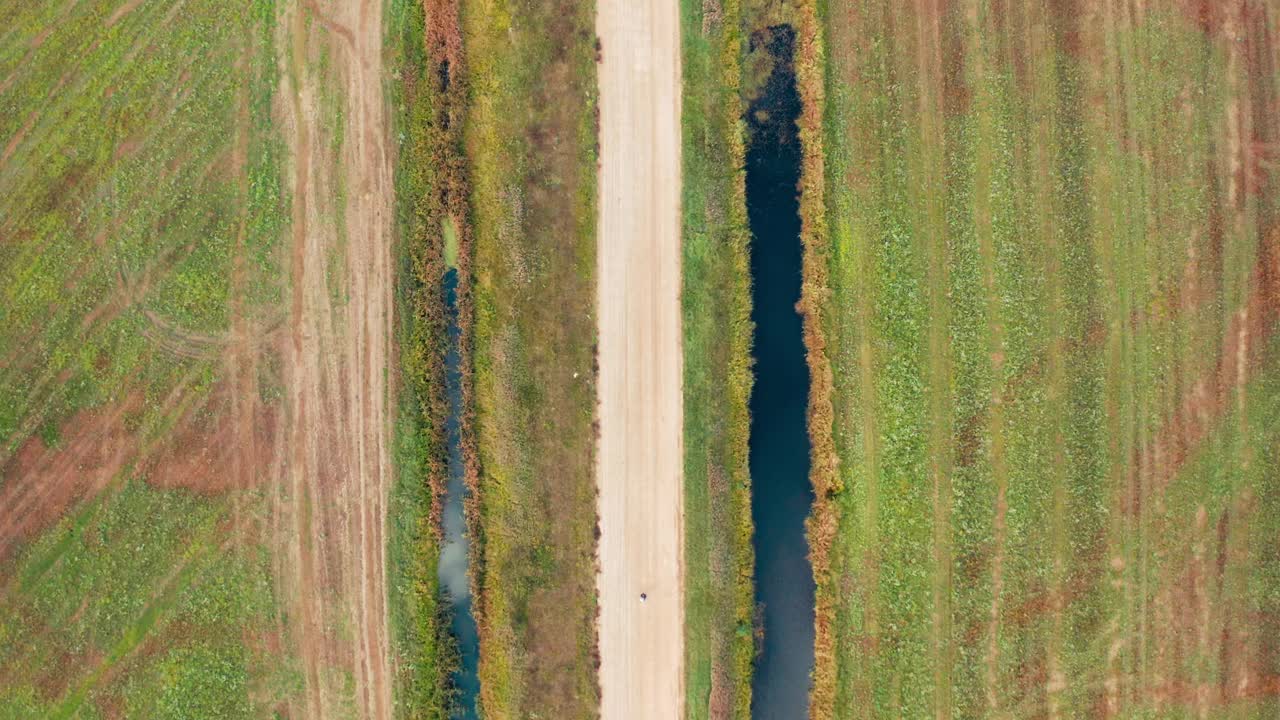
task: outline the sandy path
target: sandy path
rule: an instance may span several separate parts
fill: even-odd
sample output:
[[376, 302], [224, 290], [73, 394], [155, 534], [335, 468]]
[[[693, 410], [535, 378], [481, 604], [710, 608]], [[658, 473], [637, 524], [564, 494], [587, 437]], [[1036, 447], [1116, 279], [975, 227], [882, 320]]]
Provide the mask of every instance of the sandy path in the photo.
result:
[[359, 640], [356, 647], [357, 681], [366, 718], [391, 717], [390, 654], [387, 623], [385, 550], [386, 502], [390, 484], [388, 369], [392, 324], [391, 200], [394, 196], [383, 91], [382, 34], [382, 0], [343, 3], [345, 25], [355, 34], [345, 80], [350, 119], [344, 142], [349, 191], [346, 217], [349, 242], [347, 253], [349, 299], [344, 353], [348, 370], [347, 409], [352, 416], [351, 447], [358, 519], [352, 548], [360, 553], [355, 625]]
[[598, 477], [601, 530], [599, 587], [602, 717], [606, 720], [641, 717], [659, 720], [683, 716], [682, 356], [680, 304], [680, 44], [677, 0], [600, 0], [596, 26], [603, 50], [599, 73], [600, 95], [599, 255], [598, 259], [600, 436]]
[[[386, 603], [385, 508], [390, 479], [388, 367], [392, 326], [391, 166], [382, 83], [381, 0], [318, 3], [300, 0], [288, 6], [290, 74], [283, 79], [292, 138], [291, 331], [284, 350], [290, 423], [276, 534], [286, 567], [276, 571], [283, 577], [306, 681], [305, 708], [295, 708], [299, 716], [321, 718], [345, 715], [344, 705], [353, 704], [359, 718], [383, 719], [391, 717], [391, 677]], [[315, 71], [319, 45], [328, 43], [335, 65], [334, 89], [345, 107], [340, 163], [333, 163], [328, 127], [321, 120], [322, 79]], [[334, 250], [345, 260], [340, 299], [335, 299], [327, 266]], [[345, 245], [334, 222], [341, 187], [345, 189]], [[355, 688], [347, 689], [342, 672], [349, 671]]]

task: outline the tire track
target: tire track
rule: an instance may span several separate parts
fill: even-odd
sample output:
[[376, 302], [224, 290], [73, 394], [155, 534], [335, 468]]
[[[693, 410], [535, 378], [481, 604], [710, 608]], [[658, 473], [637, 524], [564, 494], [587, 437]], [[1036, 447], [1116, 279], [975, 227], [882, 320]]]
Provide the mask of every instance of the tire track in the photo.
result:
[[976, 90], [978, 137], [975, 143], [974, 204], [974, 223], [979, 244], [983, 288], [985, 292], [987, 341], [991, 374], [994, 381], [987, 420], [992, 478], [995, 484], [991, 572], [991, 599], [987, 635], [985, 691], [988, 712], [998, 714], [1001, 708], [1000, 675], [1000, 636], [1004, 583], [1004, 564], [1006, 549], [1009, 469], [1006, 454], [1004, 387], [1003, 379], [1005, 354], [1004, 321], [997, 272], [998, 259], [993, 226], [993, 177], [995, 130], [991, 117], [991, 107], [996, 101], [986, 74], [987, 37], [993, 35], [990, 19], [979, 6], [978, 0], [971, 0], [968, 9], [969, 40], [972, 51], [972, 77]]
[[[292, 291], [287, 359], [290, 413], [289, 458], [281, 484], [277, 547], [286, 559], [286, 593], [299, 626], [296, 642], [305, 669], [307, 717], [331, 717], [353, 702], [359, 717], [383, 719], [391, 717], [390, 666], [387, 625], [385, 557], [385, 501], [390, 475], [387, 366], [391, 331], [391, 162], [382, 85], [382, 7], [378, 0], [328, 5], [300, 0], [287, 8], [289, 34], [286, 84], [292, 85], [289, 122], [293, 137], [293, 223], [291, 257]], [[342, 137], [335, 139], [321, 116], [325, 92], [337, 94], [343, 107]], [[335, 247], [344, 259], [342, 300], [335, 300], [327, 267]], [[314, 67], [324, 44], [335, 64], [332, 72], [322, 75]], [[342, 688], [341, 671], [348, 670], [354, 680], [354, 698]], [[335, 220], [343, 218], [346, 247]], [[350, 627], [350, 638], [334, 631]]]
[[956, 655], [953, 634], [953, 583], [952, 492], [953, 430], [952, 363], [950, 347], [951, 316], [948, 297], [951, 261], [944, 204], [947, 179], [946, 92], [942, 22], [947, 9], [943, 0], [915, 0], [915, 44], [921, 165], [924, 187], [932, 189], [920, 199], [920, 233], [923, 254], [927, 257], [927, 301], [930, 309], [927, 333], [927, 400], [928, 404], [927, 451], [928, 472], [932, 491], [933, 551], [932, 590], [932, 646], [934, 714], [938, 720], [950, 720], [953, 710], [953, 668]]

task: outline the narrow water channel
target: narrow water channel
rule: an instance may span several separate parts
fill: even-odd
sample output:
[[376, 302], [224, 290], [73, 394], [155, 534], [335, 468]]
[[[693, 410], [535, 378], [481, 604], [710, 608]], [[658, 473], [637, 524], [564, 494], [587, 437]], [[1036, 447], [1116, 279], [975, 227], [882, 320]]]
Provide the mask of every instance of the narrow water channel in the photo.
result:
[[460, 419], [463, 411], [460, 344], [461, 333], [458, 321], [456, 269], [449, 269], [445, 278], [448, 347], [445, 365], [449, 414], [446, 426], [448, 449], [448, 476], [447, 495], [442, 518], [444, 542], [438, 567], [438, 578], [450, 605], [451, 631], [459, 649], [459, 663], [451, 678], [457, 701], [449, 716], [454, 720], [476, 720], [478, 716], [476, 701], [479, 690], [477, 671], [479, 651], [477, 627], [472, 613], [468, 571], [469, 545], [466, 533], [465, 500], [468, 493], [465, 481]]
[[750, 471], [752, 476], [756, 599], [762, 609], [763, 642], [754, 673], [752, 715], [755, 720], [791, 720], [807, 717], [814, 642], [814, 588], [804, 524], [814, 499], [809, 479], [810, 443], [805, 422], [810, 380], [803, 342], [802, 320], [795, 307], [800, 297], [802, 255], [798, 198], [801, 150], [796, 121], [801, 107], [792, 62], [795, 32], [788, 26], [776, 26], [753, 36], [753, 48], [767, 48], [775, 60], [763, 94], [749, 106], [746, 119], [751, 133], [746, 158], [746, 199], [752, 239], [751, 260], [754, 332], [755, 382], [750, 404]]

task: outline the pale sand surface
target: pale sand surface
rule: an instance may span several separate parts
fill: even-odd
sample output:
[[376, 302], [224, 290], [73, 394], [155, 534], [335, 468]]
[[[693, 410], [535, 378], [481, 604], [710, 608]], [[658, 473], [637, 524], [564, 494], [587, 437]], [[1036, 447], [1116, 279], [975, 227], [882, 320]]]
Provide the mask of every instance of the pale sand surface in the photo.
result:
[[683, 715], [682, 468], [682, 364], [680, 294], [680, 46], [678, 0], [599, 0], [597, 22], [603, 57], [600, 67], [599, 304], [600, 427], [598, 481], [601, 526], [599, 587], [602, 717], [606, 720], [679, 718]]

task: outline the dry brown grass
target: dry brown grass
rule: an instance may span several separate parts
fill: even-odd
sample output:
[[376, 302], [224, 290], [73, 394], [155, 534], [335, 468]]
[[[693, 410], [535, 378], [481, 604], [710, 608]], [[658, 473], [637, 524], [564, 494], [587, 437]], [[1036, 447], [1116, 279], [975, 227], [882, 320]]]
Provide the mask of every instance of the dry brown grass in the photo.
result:
[[479, 458], [477, 529], [483, 547], [475, 578], [481, 647], [481, 701], [487, 717], [592, 717], [597, 711], [595, 616], [594, 339], [595, 198], [594, 17], [588, 4], [539, 1], [514, 6], [482, 0], [471, 0], [461, 9], [470, 81], [466, 142], [471, 179], [473, 342], [477, 452]]
[[801, 238], [804, 248], [802, 290], [798, 308], [804, 318], [804, 338], [811, 378], [808, 422], [811, 445], [810, 479], [815, 493], [815, 503], [807, 523], [810, 558], [817, 587], [815, 615], [815, 661], [810, 702], [810, 718], [830, 718], [834, 712], [836, 673], [834, 627], [835, 600], [832, 594], [831, 553], [838, 526], [838, 510], [832, 496], [839, 491], [838, 458], [834, 441], [833, 372], [827, 353], [825, 303], [829, 293], [829, 252], [825, 203], [825, 158], [822, 139], [825, 102], [825, 50], [816, 5], [812, 0], [797, 3], [795, 17], [797, 40], [795, 62], [797, 86], [803, 104], [799, 124], [803, 153], [800, 187]]

